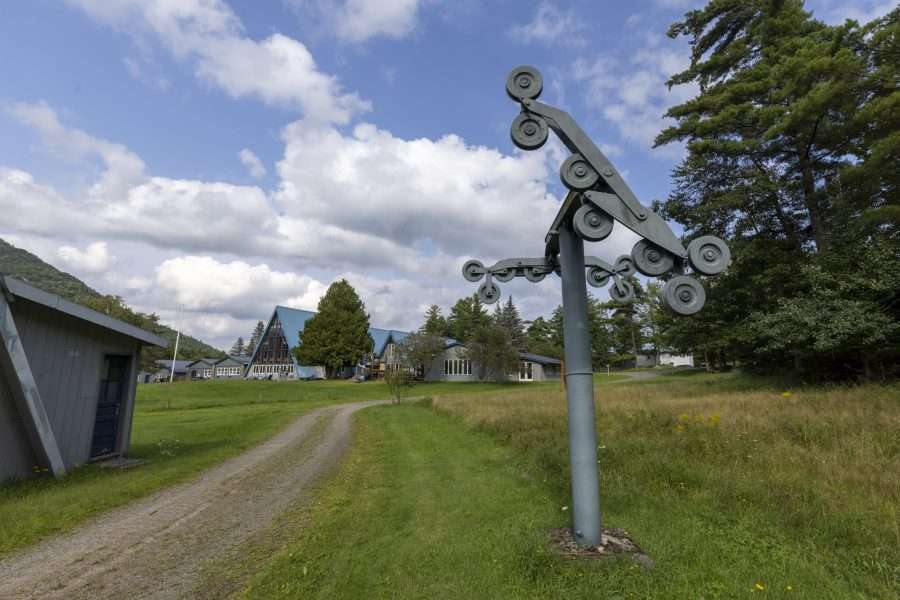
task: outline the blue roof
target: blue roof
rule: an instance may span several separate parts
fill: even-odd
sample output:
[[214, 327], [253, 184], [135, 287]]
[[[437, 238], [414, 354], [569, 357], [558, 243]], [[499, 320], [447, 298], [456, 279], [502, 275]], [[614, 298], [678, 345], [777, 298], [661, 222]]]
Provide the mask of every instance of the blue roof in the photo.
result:
[[390, 342], [399, 343], [409, 335], [409, 332], [404, 332], [396, 330], [389, 330], [377, 328], [369, 328], [369, 334], [372, 338], [374, 343], [373, 352], [376, 356], [381, 356]]
[[[274, 314], [278, 317], [285, 335], [288, 345], [291, 349], [299, 343], [298, 335], [305, 327], [306, 321], [313, 317], [316, 313], [312, 311], [297, 309], [281, 306], [276, 306]], [[271, 326], [271, 319], [269, 324]]]
[[[305, 327], [306, 322], [317, 313], [313, 311], [292, 308], [278, 305], [275, 309], [273, 317], [277, 317], [282, 327], [288, 346], [292, 348], [299, 343], [298, 335]], [[374, 341], [373, 352], [380, 357], [390, 342], [398, 343], [407, 337], [410, 333], [401, 331], [376, 328], [369, 328], [369, 334]], [[292, 353], [291, 358], [294, 363], [296, 374], [301, 377], [310, 377], [315, 375], [315, 367], [299, 365]], [[263, 336], [265, 337], [271, 327], [273, 319], [270, 319]], [[255, 359], [259, 344], [249, 362], [252, 363]]]

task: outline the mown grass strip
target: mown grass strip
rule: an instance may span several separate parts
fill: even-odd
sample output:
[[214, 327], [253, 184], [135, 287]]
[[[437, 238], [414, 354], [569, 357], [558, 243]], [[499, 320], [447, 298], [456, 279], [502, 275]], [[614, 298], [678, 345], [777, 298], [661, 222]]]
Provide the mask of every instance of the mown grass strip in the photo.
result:
[[[271, 437], [299, 416], [318, 407], [344, 402], [389, 398], [389, 389], [381, 382], [355, 383], [343, 381], [299, 382], [251, 381], [216, 381], [139, 386], [129, 457], [151, 460], [148, 464], [129, 470], [101, 469], [92, 464], [75, 469], [63, 481], [45, 478], [0, 484], [0, 558], [52, 535], [67, 532], [94, 516], [175, 484], [181, 483]], [[521, 386], [506, 384], [484, 384], [436, 383], [417, 386], [410, 393], [468, 394], [516, 389]]]

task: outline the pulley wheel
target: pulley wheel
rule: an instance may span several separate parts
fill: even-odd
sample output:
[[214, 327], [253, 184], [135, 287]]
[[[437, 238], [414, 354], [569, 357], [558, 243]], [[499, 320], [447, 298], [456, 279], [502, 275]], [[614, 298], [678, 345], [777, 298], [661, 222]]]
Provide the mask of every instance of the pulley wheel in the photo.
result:
[[607, 284], [611, 275], [608, 271], [599, 267], [593, 267], [587, 271], [587, 282], [593, 287], [601, 288]]
[[539, 271], [533, 267], [526, 267], [524, 270], [524, 276], [528, 281], [536, 283], [542, 281], [546, 277], [546, 273], [542, 271]]
[[575, 153], [570, 156], [562, 165], [560, 171], [560, 176], [563, 184], [571, 190], [578, 191], [583, 191], [591, 188], [596, 184], [599, 179], [599, 174], [581, 154]]
[[669, 280], [663, 288], [663, 300], [670, 310], [681, 315], [692, 315], [701, 310], [705, 303], [706, 297], [705, 290], [698, 280], [686, 276], [678, 276]]
[[610, 298], [615, 302], [621, 304], [626, 304], [632, 302], [635, 297], [635, 293], [634, 286], [626, 280], [622, 279], [617, 279], [609, 289]]
[[498, 281], [503, 282], [510, 282], [516, 275], [516, 271], [512, 268], [497, 271], [492, 273], [493, 277]]
[[492, 304], [498, 301], [501, 295], [499, 287], [492, 281], [487, 281], [479, 287], [478, 292], [479, 299], [486, 304]]
[[692, 268], [703, 275], [715, 275], [723, 272], [729, 265], [731, 256], [729, 249], [723, 240], [714, 236], [703, 236], [692, 241], [688, 247], [688, 256]]
[[667, 272], [673, 268], [674, 264], [674, 256], [669, 252], [652, 243], [647, 240], [639, 240], [632, 249], [631, 254], [632, 259], [635, 266], [638, 271], [647, 276], [658, 276]]
[[615, 273], [622, 277], [628, 277], [634, 275], [636, 271], [635, 265], [633, 259], [627, 255], [622, 255], [617, 258], [614, 264]]
[[508, 76], [506, 84], [506, 89], [508, 94], [513, 100], [520, 101], [527, 99], [535, 99], [539, 97], [542, 91], [543, 85], [543, 80], [539, 71], [533, 67], [529, 66], [519, 66], [512, 70]]
[[519, 148], [523, 150], [534, 150], [539, 148], [545, 144], [548, 138], [549, 132], [547, 123], [542, 117], [526, 112], [521, 112], [514, 120], [511, 127], [511, 138], [514, 144]]
[[463, 265], [462, 270], [463, 277], [468, 281], [472, 282], [476, 282], [482, 279], [485, 275], [486, 271], [482, 263], [477, 260], [469, 260]]
[[597, 208], [588, 204], [584, 204], [578, 209], [573, 217], [573, 226], [576, 232], [584, 239], [588, 241], [595, 242], [602, 240], [609, 236], [612, 231], [614, 223], [613, 219], [608, 214]]

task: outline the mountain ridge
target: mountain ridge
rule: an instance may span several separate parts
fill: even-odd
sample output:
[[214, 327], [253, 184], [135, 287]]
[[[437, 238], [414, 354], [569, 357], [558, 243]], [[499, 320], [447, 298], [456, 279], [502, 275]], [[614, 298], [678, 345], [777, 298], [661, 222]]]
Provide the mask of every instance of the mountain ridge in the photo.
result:
[[[102, 294], [74, 276], [58, 269], [29, 252], [0, 239], [0, 273], [25, 281], [34, 286], [86, 307], [132, 324], [157, 334], [169, 342], [168, 348], [144, 348], [141, 359], [142, 366], [150, 366], [155, 359], [171, 358], [177, 333], [174, 329], [159, 322], [157, 315], [140, 313], [130, 308], [121, 297]], [[182, 333], [179, 343], [179, 359], [194, 359], [225, 356], [224, 352], [200, 340]]]

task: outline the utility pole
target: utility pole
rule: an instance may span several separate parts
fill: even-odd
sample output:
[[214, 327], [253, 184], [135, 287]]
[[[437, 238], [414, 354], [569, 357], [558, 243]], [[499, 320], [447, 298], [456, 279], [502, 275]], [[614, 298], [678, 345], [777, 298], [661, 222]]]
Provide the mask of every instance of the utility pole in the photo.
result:
[[[175, 367], [175, 363], [177, 358], [177, 354], [180, 340], [180, 327], [177, 327], [177, 322], [176, 325], [176, 339], [171, 367], [170, 372], [170, 383], [172, 383], [174, 379]], [[176, 316], [176, 322], [178, 319], [178, 317]], [[180, 315], [180, 310], [179, 313], [175, 313]]]

